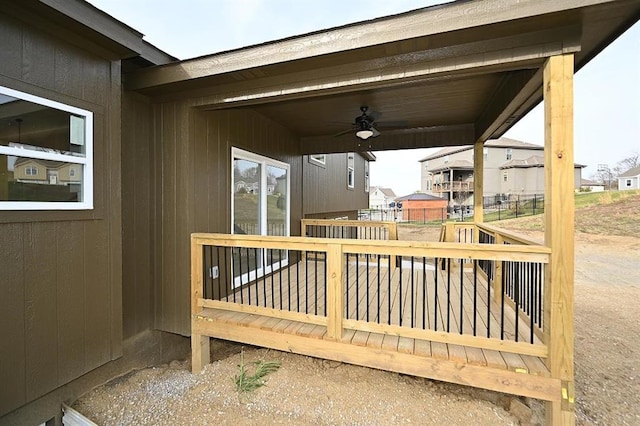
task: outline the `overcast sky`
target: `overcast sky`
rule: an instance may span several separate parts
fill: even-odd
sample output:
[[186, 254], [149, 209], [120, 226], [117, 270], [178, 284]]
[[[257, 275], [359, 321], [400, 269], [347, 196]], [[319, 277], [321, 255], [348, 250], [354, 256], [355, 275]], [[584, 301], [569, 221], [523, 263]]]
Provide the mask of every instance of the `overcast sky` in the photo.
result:
[[[179, 59], [185, 59], [237, 48], [406, 11], [445, 2], [421, 0], [195, 0], [88, 0], [95, 6], [144, 34], [147, 41]], [[575, 79], [575, 161], [588, 166], [583, 172], [583, 177], [588, 177], [596, 172], [597, 164], [608, 164], [611, 168], [619, 161], [640, 150], [640, 25], [637, 23], [579, 72]], [[399, 195], [405, 195], [420, 189], [420, 169], [417, 161], [434, 150], [422, 150], [377, 152], [378, 161], [371, 166], [371, 184], [390, 187]], [[544, 141], [543, 111], [540, 105], [506, 133], [506, 137], [542, 145]]]

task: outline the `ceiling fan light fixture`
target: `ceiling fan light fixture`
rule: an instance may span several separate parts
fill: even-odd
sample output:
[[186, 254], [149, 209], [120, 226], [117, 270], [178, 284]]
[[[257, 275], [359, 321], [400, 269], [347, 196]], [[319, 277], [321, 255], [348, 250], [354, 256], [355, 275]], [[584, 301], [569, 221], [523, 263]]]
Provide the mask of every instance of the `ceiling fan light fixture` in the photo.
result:
[[361, 139], [364, 140], [365, 140], [373, 136], [374, 132], [370, 129], [361, 129], [356, 132], [356, 136]]

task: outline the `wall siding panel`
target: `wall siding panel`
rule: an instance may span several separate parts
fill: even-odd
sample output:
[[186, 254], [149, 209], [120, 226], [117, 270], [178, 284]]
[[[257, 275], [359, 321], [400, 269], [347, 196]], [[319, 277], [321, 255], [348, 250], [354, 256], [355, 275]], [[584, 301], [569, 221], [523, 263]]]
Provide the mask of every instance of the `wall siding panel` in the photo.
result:
[[26, 325], [26, 388], [28, 401], [34, 399], [56, 388], [58, 384], [58, 312], [56, 282], [58, 254], [56, 250], [57, 243], [55, 226], [50, 223], [29, 223], [25, 228], [24, 248]]
[[12, 342], [0, 348], [0, 416], [58, 387], [107, 362], [121, 353], [122, 337], [121, 255], [120, 170], [120, 65], [83, 50], [51, 34], [4, 14], [0, 14], [0, 36], [3, 40], [0, 52], [0, 81], [2, 85], [60, 102], [91, 110], [94, 114], [94, 209], [90, 211], [41, 211], [19, 212], [0, 211], [0, 239], [2, 246], [0, 257], [0, 284], [2, 288], [0, 337], [5, 342]]
[[86, 372], [85, 351], [84, 343], [85, 339], [85, 321], [83, 304], [78, 302], [86, 298], [84, 282], [84, 225], [78, 221], [70, 223], [56, 223], [56, 243], [55, 250], [58, 254], [56, 278], [57, 283], [56, 296], [58, 307], [58, 339], [57, 343], [59, 382], [66, 383]]
[[0, 339], [3, 343], [0, 347], [0, 384], [0, 413], [3, 413], [26, 402], [25, 327], [24, 254], [23, 248], [24, 230], [24, 224], [0, 224], [0, 241], [2, 241], [2, 248], [0, 254], [0, 310], [2, 317], [0, 324]]
[[156, 328], [185, 335], [190, 335], [190, 265], [189, 261], [190, 251], [189, 239], [192, 232], [217, 232], [228, 233], [230, 229], [231, 164], [231, 148], [236, 147], [290, 163], [292, 200], [291, 212], [292, 234], [299, 233], [299, 222], [302, 214], [301, 195], [302, 168], [298, 148], [298, 139], [285, 128], [249, 109], [210, 111], [201, 111], [189, 108], [187, 103], [169, 103], [158, 105], [154, 109], [156, 154], [153, 167], [160, 171], [154, 176], [162, 181], [162, 191], [157, 195], [162, 198], [156, 202], [159, 225], [155, 229], [155, 238], [162, 240], [161, 249], [155, 252], [154, 261], [160, 264], [161, 277], [156, 278]]
[[369, 193], [365, 191], [364, 175], [365, 159], [356, 153], [354, 157], [354, 166], [355, 180], [353, 189], [347, 188], [347, 153], [328, 154], [326, 158], [326, 166], [322, 167], [309, 162], [309, 156], [305, 155], [302, 160], [304, 173], [303, 180], [303, 212], [305, 216], [324, 217], [331, 217], [333, 213], [338, 213], [346, 211], [355, 211], [359, 209], [368, 207], [368, 199]]
[[122, 255], [123, 269], [123, 333], [125, 339], [153, 327], [153, 314], [151, 252], [152, 217], [151, 212], [151, 157], [150, 150], [152, 114], [150, 102], [145, 97], [132, 94], [125, 94], [123, 99], [122, 172], [122, 199], [123, 251]]

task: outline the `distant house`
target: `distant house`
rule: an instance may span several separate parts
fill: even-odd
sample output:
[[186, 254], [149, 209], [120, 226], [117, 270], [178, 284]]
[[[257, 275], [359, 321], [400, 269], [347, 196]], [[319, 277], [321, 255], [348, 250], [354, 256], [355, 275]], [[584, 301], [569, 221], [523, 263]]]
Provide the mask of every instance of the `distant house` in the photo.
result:
[[369, 196], [369, 209], [379, 209], [388, 208], [390, 203], [394, 201], [397, 196], [391, 188], [377, 187], [372, 187]]
[[618, 176], [618, 190], [631, 190], [640, 189], [640, 166], [630, 169]]
[[442, 220], [447, 218], [447, 206], [448, 202], [446, 199], [423, 193], [414, 193], [412, 194], [396, 198], [396, 204], [401, 204], [402, 218], [404, 221], [419, 222], [425, 222], [433, 220]]
[[604, 191], [605, 186], [604, 183], [601, 183], [597, 182], [587, 179], [582, 179], [581, 182], [580, 190], [582, 191], [591, 192], [599, 192]]
[[59, 161], [35, 159], [31, 158], [19, 158], [15, 161], [13, 178], [19, 182], [40, 184], [57, 185], [80, 184], [82, 180], [81, 173], [81, 168], [78, 164], [67, 163]]
[[[543, 147], [531, 143], [505, 138], [486, 141], [483, 148], [484, 172], [484, 197], [507, 199], [511, 196], [541, 194], [544, 190], [544, 168]], [[473, 203], [474, 193], [473, 158], [474, 153], [473, 146], [446, 147], [420, 160], [421, 168], [421, 190], [425, 193], [442, 197], [448, 200], [450, 205], [468, 205]], [[576, 164], [574, 170], [574, 189], [580, 188], [582, 165]]]

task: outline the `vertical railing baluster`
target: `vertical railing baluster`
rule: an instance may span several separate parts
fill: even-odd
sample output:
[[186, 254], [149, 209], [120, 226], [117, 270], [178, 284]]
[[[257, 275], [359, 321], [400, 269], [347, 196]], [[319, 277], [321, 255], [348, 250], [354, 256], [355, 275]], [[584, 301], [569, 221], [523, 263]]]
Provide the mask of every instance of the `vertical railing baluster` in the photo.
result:
[[519, 277], [520, 279], [521, 262], [514, 262], [515, 266], [515, 280], [514, 299], [517, 301], [514, 303], [515, 309], [515, 341], [518, 342], [519, 336], [518, 337], [519, 331], [519, 320], [520, 290]]
[[414, 291], [415, 293], [414, 284], [414, 258], [415, 257], [411, 256], [411, 311], [410, 309], [411, 317], [411, 325], [412, 329], [415, 325], [414, 314], [414, 306], [415, 298]]
[[376, 314], [376, 320], [379, 324], [380, 320], [380, 311], [381, 305], [380, 307], [381, 287], [380, 266], [380, 260], [381, 256], [380, 255], [376, 255], [377, 265], [377, 293]]
[[391, 323], [392, 309], [391, 302], [392, 296], [391, 292], [392, 286], [392, 278], [391, 259], [391, 255], [388, 255], [388, 289], [388, 295], [387, 299], [388, 303], [388, 311], [387, 322], [389, 326]]
[[366, 321], [369, 322], [370, 316], [370, 308], [369, 310], [370, 302], [370, 281], [369, 260], [369, 254], [366, 254]]
[[473, 335], [476, 336], [477, 334], [477, 316], [478, 312], [477, 307], [477, 280], [478, 260], [474, 260], [473, 273]]
[[460, 314], [459, 325], [460, 323], [459, 332], [461, 334], [463, 334], [464, 312], [463, 308], [464, 290], [464, 259], [460, 259], [460, 310]]
[[426, 330], [426, 318], [428, 305], [427, 300], [426, 285], [427, 287], [426, 278], [426, 257], [423, 257], [423, 265], [422, 286], [423, 290], [422, 299], [422, 309], [423, 313], [422, 318], [422, 328]]
[[447, 260], [447, 301], [446, 305], [447, 309], [447, 322], [446, 331], [450, 333], [450, 322], [451, 304], [450, 300], [451, 286], [451, 260], [449, 257]]
[[317, 316], [318, 312], [318, 258], [320, 253], [318, 251], [314, 259], [314, 312]]
[[439, 259], [435, 257], [434, 262], [434, 290], [435, 294], [434, 303], [434, 331], [438, 330], [438, 286], [439, 264]]
[[398, 302], [399, 310], [398, 308], [399, 314], [399, 325], [402, 326], [402, 306], [403, 302], [402, 293], [402, 274], [403, 270], [402, 265], [403, 259], [401, 255], [399, 258], [398, 266], [399, 276], [399, 304]]
[[358, 253], [354, 254], [356, 264], [355, 268], [356, 290], [355, 307], [356, 309], [356, 319], [360, 321], [360, 317], [359, 312], [360, 312], [359, 285], [359, 258]]
[[[505, 290], [501, 291], [501, 325], [500, 336], [501, 340], [504, 340], [504, 322], [505, 316], [504, 318], [505, 310]], [[508, 284], [504, 281], [508, 279], [510, 267], [510, 262], [502, 262], [504, 264], [506, 263], [507, 273], [503, 274], [502, 281], [502, 289], [506, 289]]]
[[350, 319], [349, 300], [350, 299], [349, 292], [350, 285], [349, 274], [350, 269], [349, 266], [349, 259], [350, 255], [351, 254], [347, 253], [345, 254], [346, 262], [345, 272], [346, 278], [346, 309], [347, 313], [346, 317]]

